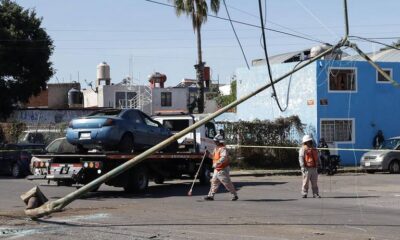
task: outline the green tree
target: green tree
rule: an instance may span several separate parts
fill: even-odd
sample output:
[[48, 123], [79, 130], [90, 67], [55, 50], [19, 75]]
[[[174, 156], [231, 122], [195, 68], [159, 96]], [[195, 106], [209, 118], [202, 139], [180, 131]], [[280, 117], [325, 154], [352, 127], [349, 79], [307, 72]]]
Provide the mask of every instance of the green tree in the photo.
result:
[[9, 0], [0, 0], [0, 118], [6, 118], [19, 103], [26, 103], [32, 95], [38, 95], [41, 90], [46, 88], [46, 83], [54, 73], [51, 63], [49, 59], [53, 51], [53, 43], [50, 37], [41, 26], [42, 18], [37, 17], [35, 10], [25, 10], [17, 4]]
[[198, 89], [199, 87], [197, 105], [199, 113], [204, 112], [204, 66], [205, 64], [202, 59], [201, 34], [201, 30], [202, 24], [206, 22], [209, 9], [209, 5], [211, 11], [216, 14], [218, 13], [220, 5], [220, 0], [210, 0], [208, 5], [208, 1], [204, 0], [169, 0], [174, 2], [177, 17], [184, 14], [192, 19], [193, 30], [196, 34], [197, 40], [197, 54], [198, 56], [197, 63], [195, 66], [196, 72], [196, 76], [198, 83]]
[[221, 107], [223, 107], [231, 103], [236, 100], [236, 87], [237, 83], [235, 79], [234, 81], [231, 82], [231, 94], [229, 95], [221, 95], [216, 98], [217, 104]]

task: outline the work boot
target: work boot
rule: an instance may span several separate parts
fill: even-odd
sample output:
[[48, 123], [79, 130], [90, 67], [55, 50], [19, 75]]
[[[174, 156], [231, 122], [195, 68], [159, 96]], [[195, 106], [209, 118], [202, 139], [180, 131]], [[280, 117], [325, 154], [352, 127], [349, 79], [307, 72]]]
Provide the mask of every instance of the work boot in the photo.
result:
[[302, 198], [307, 198], [307, 195], [302, 195]]
[[237, 201], [238, 200], [238, 196], [237, 195], [233, 195], [235, 196], [232, 196], [231, 201]]
[[214, 197], [212, 196], [205, 196], [203, 199], [207, 201], [213, 201], [214, 199]]
[[318, 194], [313, 194], [313, 198], [320, 198], [322, 197]]

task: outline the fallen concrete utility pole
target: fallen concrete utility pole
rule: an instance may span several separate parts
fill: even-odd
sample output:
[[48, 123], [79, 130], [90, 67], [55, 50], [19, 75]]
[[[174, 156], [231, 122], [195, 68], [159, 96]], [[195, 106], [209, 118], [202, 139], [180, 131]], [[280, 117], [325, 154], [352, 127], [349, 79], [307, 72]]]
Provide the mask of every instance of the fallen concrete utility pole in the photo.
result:
[[[189, 127], [181, 131], [160, 143], [153, 147], [138, 155], [132, 159], [96, 179], [79, 189], [69, 194], [64, 197], [54, 201], [48, 202], [37, 208], [24, 210], [27, 215], [33, 218], [39, 218], [57, 211], [59, 211], [73, 201], [105, 182], [115, 177], [136, 165], [144, 160], [152, 154], [164, 148], [174, 141], [175, 141], [188, 133], [199, 127], [218, 116], [230, 109], [236, 106], [257, 94], [270, 87], [272, 83], [270, 83], [263, 86], [251, 93], [235, 101]], [[315, 61], [333, 51], [336, 47], [332, 47], [301, 65], [292, 71], [284, 75], [273, 81], [273, 84], [277, 83]]]
[[[347, 0], [344, 0], [345, 18], [346, 29], [344, 38], [337, 44], [300, 65], [296, 68], [273, 81], [259, 88], [253, 92], [237, 100], [217, 111], [200, 121], [174, 135], [130, 160], [96, 179], [79, 189], [55, 201], [47, 202], [41, 206], [33, 209], [29, 209], [25, 210], [25, 213], [32, 218], [39, 218], [50, 214], [59, 211], [70, 203], [84, 194], [99, 186], [103, 183], [117, 176], [143, 161], [152, 154], [164, 148], [173, 142], [211, 120], [259, 93], [284, 79], [322, 57], [343, 46], [349, 46], [353, 48], [386, 78], [392, 82], [396, 82], [385, 73], [382, 69], [371, 61], [356, 45], [349, 42], [348, 39], [348, 27], [347, 4]], [[29, 199], [24, 199], [24, 201], [29, 201]]]

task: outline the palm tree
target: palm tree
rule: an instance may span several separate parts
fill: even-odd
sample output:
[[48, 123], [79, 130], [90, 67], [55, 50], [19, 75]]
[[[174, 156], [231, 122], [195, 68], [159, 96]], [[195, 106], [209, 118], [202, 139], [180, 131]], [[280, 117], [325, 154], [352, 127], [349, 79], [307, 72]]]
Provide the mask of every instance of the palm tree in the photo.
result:
[[[201, 30], [202, 24], [206, 22], [209, 8], [208, 5], [208, 1], [204, 0], [172, 0], [175, 6], [176, 14], [178, 17], [184, 14], [192, 19], [193, 30], [194, 30], [197, 36], [197, 49], [198, 61], [195, 66], [198, 85], [198, 97], [197, 102], [198, 112], [200, 113], [204, 112], [204, 72], [203, 74], [205, 64], [202, 60], [201, 35]], [[210, 8], [213, 13], [217, 14], [219, 10], [220, 4], [220, 0], [210, 0]]]

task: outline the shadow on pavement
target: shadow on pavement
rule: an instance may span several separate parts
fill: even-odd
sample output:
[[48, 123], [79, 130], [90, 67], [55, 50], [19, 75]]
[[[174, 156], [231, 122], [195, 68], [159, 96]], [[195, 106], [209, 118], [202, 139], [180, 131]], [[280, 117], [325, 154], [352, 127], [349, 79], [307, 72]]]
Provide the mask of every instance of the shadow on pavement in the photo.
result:
[[365, 198], [378, 198], [381, 196], [335, 196], [327, 197], [323, 196], [323, 198], [341, 199], [350, 199]]
[[[145, 193], [128, 193], [124, 192], [122, 188], [115, 188], [115, 191], [111, 190], [102, 191], [101, 189], [96, 192], [91, 192], [86, 194], [79, 199], [96, 200], [100, 201], [112, 198], [157, 198], [172, 197], [187, 196], [190, 189], [190, 183], [170, 183], [172, 184], [165, 183], [167, 184], [155, 185], [149, 186]], [[238, 191], [243, 187], [250, 186], [257, 186], [264, 185], [268, 186], [288, 183], [286, 182], [240, 182], [238, 183], [233, 183]], [[199, 184], [195, 184], [192, 191], [192, 196], [202, 196], [208, 194], [210, 187], [208, 186], [203, 186]], [[218, 192], [223, 193], [227, 192], [225, 188], [221, 185]], [[52, 199], [57, 199], [61, 197], [55, 196], [57, 197], [52, 197]]]

